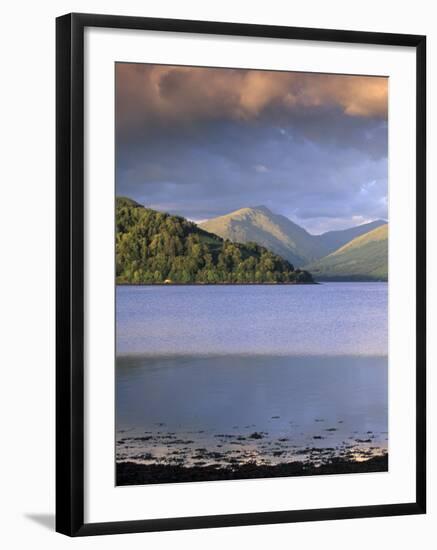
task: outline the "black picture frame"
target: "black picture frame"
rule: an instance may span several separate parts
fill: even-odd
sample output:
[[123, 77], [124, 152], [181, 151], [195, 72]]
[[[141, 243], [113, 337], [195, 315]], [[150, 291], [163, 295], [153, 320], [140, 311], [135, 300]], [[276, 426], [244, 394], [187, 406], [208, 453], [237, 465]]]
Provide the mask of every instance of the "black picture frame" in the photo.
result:
[[[56, 531], [71, 536], [77, 536], [250, 525], [418, 514], [426, 512], [426, 308], [426, 210], [425, 206], [426, 192], [426, 36], [229, 23], [73, 13], [56, 19], [56, 125], [57, 143], [56, 152], [57, 210], [56, 267], [57, 271], [56, 314]], [[414, 48], [416, 52], [416, 191], [417, 203], [416, 324], [417, 328], [416, 377], [416, 501], [395, 504], [237, 514], [97, 523], [84, 523], [84, 38], [85, 27], [97, 27], [221, 35], [384, 45]]]

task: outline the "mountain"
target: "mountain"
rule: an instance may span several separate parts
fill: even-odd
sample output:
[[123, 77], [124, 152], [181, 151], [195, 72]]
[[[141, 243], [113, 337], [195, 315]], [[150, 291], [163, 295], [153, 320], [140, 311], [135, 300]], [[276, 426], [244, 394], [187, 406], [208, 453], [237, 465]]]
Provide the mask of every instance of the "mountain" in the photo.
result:
[[383, 220], [375, 220], [375, 221], [343, 230], [334, 231], [330, 231], [318, 236], [321, 243], [322, 243], [325, 250], [325, 255], [335, 251], [348, 242], [376, 228], [387, 224], [387, 222]]
[[117, 197], [116, 202], [116, 276], [118, 284], [189, 283], [213, 284], [218, 283], [302, 283], [313, 282], [310, 273], [296, 269], [286, 260], [263, 247], [255, 243], [242, 244], [225, 240], [200, 228], [196, 224], [178, 216], [174, 216], [147, 208], [126, 197]]
[[353, 280], [386, 281], [388, 278], [388, 224], [385, 224], [353, 239], [332, 253], [318, 261], [308, 265], [305, 269], [310, 269], [313, 275], [316, 280]]
[[200, 227], [207, 231], [218, 235], [225, 239], [238, 242], [256, 242], [297, 265], [302, 265], [313, 259], [323, 255], [323, 246], [305, 230], [284, 216], [275, 214], [262, 205], [254, 208], [244, 208], [199, 224]]
[[263, 205], [252, 208], [244, 208], [219, 217], [208, 220], [199, 224], [202, 229], [220, 236], [225, 239], [237, 242], [255, 242], [267, 248], [296, 265], [301, 266], [321, 258], [329, 254], [352, 239], [371, 230], [385, 223], [384, 221], [380, 220], [341, 231], [333, 231], [320, 235], [312, 235], [304, 229], [284, 216], [275, 214]]

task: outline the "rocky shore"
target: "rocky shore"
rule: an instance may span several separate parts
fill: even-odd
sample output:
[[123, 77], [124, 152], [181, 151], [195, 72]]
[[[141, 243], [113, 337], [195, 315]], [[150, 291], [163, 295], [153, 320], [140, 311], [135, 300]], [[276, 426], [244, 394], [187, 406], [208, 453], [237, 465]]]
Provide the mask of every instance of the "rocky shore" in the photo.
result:
[[220, 465], [194, 466], [167, 465], [153, 464], [149, 465], [130, 462], [117, 462], [116, 481], [117, 486], [129, 485], [208, 481], [283, 477], [319, 475], [379, 472], [388, 471], [388, 453], [362, 461], [357, 461], [340, 458], [334, 458], [320, 466], [308, 461], [303, 462], [299, 461], [288, 463], [281, 463], [274, 465], [261, 465], [254, 463], [241, 464], [224, 467]]

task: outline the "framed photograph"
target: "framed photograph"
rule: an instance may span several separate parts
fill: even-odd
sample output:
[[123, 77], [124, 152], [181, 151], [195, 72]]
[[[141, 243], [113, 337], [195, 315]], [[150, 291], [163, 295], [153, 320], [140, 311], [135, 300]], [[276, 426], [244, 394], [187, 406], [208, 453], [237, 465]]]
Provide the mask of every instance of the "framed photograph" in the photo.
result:
[[57, 19], [57, 531], [74, 536], [426, 513], [425, 454], [425, 36], [69, 13]]

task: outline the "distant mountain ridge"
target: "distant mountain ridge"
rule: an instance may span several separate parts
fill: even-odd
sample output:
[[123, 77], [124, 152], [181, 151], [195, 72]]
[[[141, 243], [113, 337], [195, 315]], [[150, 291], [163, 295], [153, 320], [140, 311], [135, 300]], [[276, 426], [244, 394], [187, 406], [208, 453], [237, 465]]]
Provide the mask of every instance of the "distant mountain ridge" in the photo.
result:
[[329, 254], [333, 252], [348, 242], [379, 227], [382, 227], [388, 223], [384, 220], [376, 220], [371, 222], [343, 230], [334, 231], [330, 231], [318, 236], [325, 247]]
[[353, 239], [387, 223], [382, 220], [378, 220], [344, 230], [327, 232], [321, 235], [312, 235], [300, 226], [284, 216], [272, 213], [265, 205], [251, 208], [243, 208], [225, 215], [202, 222], [198, 226], [205, 230], [235, 242], [256, 242], [298, 266], [303, 266], [327, 256]]
[[310, 270], [316, 280], [324, 281], [337, 280], [350, 280], [388, 281], [388, 224], [385, 224], [353, 239], [327, 256], [304, 267]]

